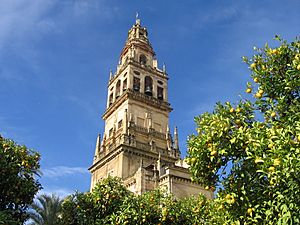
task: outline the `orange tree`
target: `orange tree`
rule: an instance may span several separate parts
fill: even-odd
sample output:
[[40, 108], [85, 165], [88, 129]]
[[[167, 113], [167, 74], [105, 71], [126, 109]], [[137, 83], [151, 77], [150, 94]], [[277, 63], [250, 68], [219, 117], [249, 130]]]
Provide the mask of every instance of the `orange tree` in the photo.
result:
[[24, 146], [17, 145], [16, 143], [11, 140], [0, 137], [0, 224], [22, 224], [28, 217], [27, 208], [33, 201], [34, 196], [41, 187], [39, 183], [36, 179], [36, 176], [40, 167], [39, 163], [40, 155], [36, 152], [30, 150]]
[[219, 186], [219, 190], [215, 202], [219, 203], [220, 207], [228, 212], [224, 218], [225, 224], [299, 224], [300, 196], [300, 82], [300, 44], [299, 39], [289, 43], [276, 37], [279, 42], [279, 46], [273, 49], [266, 45], [262, 49], [255, 48], [256, 54], [250, 59], [243, 57], [244, 61], [249, 65], [253, 82], [247, 82], [246, 92], [255, 98], [244, 99], [235, 104], [228, 102], [224, 104], [218, 103], [212, 113], [206, 113], [195, 118], [198, 133], [190, 136], [188, 140], [188, 154], [187, 161], [190, 165], [193, 179], [207, 188]]
[[64, 201], [62, 205], [61, 224], [71, 225], [80, 224], [108, 224], [109, 216], [114, 212], [119, 210], [125, 198], [133, 194], [126, 189], [122, 184], [119, 178], [113, 177], [109, 177], [103, 180], [96, 185], [92, 192], [84, 193], [76, 193], [67, 197]]
[[163, 196], [159, 190], [148, 192], [140, 196], [136, 196], [130, 195], [125, 198], [123, 203], [119, 211], [113, 213], [110, 217], [110, 224], [125, 224], [130, 225], [143, 224], [147, 225], [152, 224], [158, 224], [160, 221], [161, 209], [161, 205], [163, 200]]
[[118, 225], [149, 225], [156, 224], [165, 225], [172, 224], [176, 225], [195, 224], [223, 224], [223, 218], [221, 212], [214, 210], [221, 205], [206, 199], [203, 195], [182, 199], [174, 199], [174, 197], [166, 194], [164, 191], [158, 190], [147, 192], [141, 195], [135, 195], [126, 189], [119, 178], [109, 177], [96, 185], [92, 192], [88, 193], [76, 193], [66, 198], [63, 203], [62, 208], [63, 208], [59, 224], [74, 225], [88, 224], [93, 225], [102, 225], [107, 224]]

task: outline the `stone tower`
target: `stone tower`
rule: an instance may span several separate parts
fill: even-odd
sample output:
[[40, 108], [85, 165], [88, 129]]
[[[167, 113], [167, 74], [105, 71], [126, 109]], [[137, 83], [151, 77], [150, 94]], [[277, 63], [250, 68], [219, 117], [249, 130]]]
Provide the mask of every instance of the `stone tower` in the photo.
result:
[[115, 74], [111, 71], [109, 76], [107, 107], [102, 117], [105, 122], [105, 129], [102, 140], [99, 134], [97, 139], [94, 159], [93, 164], [89, 169], [92, 174], [91, 190], [98, 181], [109, 176], [117, 176], [121, 178], [128, 189], [137, 194], [140, 194], [158, 187], [162, 187], [179, 197], [191, 194], [197, 194], [201, 191], [211, 198], [212, 193], [191, 182], [187, 166], [180, 158], [177, 127], [172, 137], [169, 127], [169, 114], [172, 110], [168, 101], [168, 76], [165, 66], [161, 69], [158, 68], [158, 63], [153, 49], [149, 41], [148, 36], [147, 29], [141, 26], [139, 18], [136, 22], [130, 30], [124, 47], [121, 53]]

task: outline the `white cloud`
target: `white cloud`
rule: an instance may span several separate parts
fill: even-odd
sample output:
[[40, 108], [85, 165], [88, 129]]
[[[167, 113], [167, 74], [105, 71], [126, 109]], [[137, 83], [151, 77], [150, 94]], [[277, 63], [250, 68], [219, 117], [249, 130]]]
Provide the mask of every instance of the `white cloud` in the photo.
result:
[[82, 174], [88, 174], [89, 172], [86, 167], [73, 167], [61, 166], [57, 166], [55, 167], [54, 167], [46, 169], [42, 169], [42, 175], [43, 177], [54, 178], [62, 177], [66, 176]]
[[0, 8], [0, 49], [4, 48], [4, 47], [13, 45], [17, 42], [28, 38], [38, 34], [39, 32], [38, 25], [44, 20], [44, 16], [51, 8], [55, 2], [55, 1], [46, 0], [42, 1], [34, 0], [0, 0], [1, 7]]
[[80, 97], [73, 95], [68, 95], [64, 97], [66, 98], [66, 100], [71, 102], [73, 104], [77, 106], [86, 112], [85, 116], [88, 115], [92, 118], [96, 118], [94, 117], [97, 116], [99, 112], [98, 112], [96, 107], [95, 106], [94, 102], [89, 102], [89, 99], [87, 99], [81, 96], [82, 97]]
[[119, 12], [119, 8], [116, 6], [108, 6], [107, 1], [103, 0], [76, 0], [78, 1], [73, 1], [72, 9], [75, 16], [82, 17], [80, 16], [87, 15], [91, 15], [89, 14], [94, 13], [102, 16], [100, 17], [106, 19], [113, 19]]
[[[0, 116], [0, 133], [3, 137], [11, 139], [15, 141], [19, 144], [27, 144], [33, 140], [35, 140], [36, 136], [32, 134], [32, 127], [30, 126], [26, 127], [26, 128], [18, 126], [17, 124], [22, 118], [21, 117], [11, 116], [7, 117], [3, 116]], [[17, 122], [17, 123], [12, 122], [14, 121]], [[28, 144], [27, 147], [29, 147]]]
[[194, 25], [197, 27], [198, 25], [201, 28], [208, 25], [208, 24], [212, 24], [222, 22], [237, 16], [238, 12], [236, 8], [236, 6], [229, 6], [223, 8], [217, 9], [217, 13], [213, 13], [214, 8], [209, 11], [200, 11], [202, 12], [197, 15], [198, 18], [195, 21]]
[[[75, 28], [76, 24], [89, 18], [98, 18], [105, 20], [114, 18], [118, 11], [118, 8], [109, 6], [106, 1], [100, 0], [79, 0], [71, 1], [49, 0], [0, 0], [0, 63], [1, 67], [0, 72], [0, 78], [9, 81], [24, 81], [29, 79], [24, 76], [30, 76], [42, 82], [41, 75], [41, 66], [43, 52], [39, 46], [44, 41], [43, 37], [59, 35], [64, 36], [68, 28]], [[17, 63], [16, 69], [6, 64], [7, 57], [9, 60], [10, 58]], [[20, 73], [19, 69], [25, 67], [28, 73]]]
[[[47, 17], [52, 7], [56, 4], [57, 0], [45, 0], [41, 1], [37, 0], [0, 0], [0, 63], [1, 67], [0, 74], [0, 78], [9, 81], [23, 81], [28, 79], [27, 75], [34, 76], [39, 69], [39, 52], [36, 46], [36, 41], [40, 39], [44, 34], [52, 32], [55, 30], [55, 23], [52, 19]], [[12, 59], [19, 65], [15, 67], [7, 64], [7, 59]], [[21, 73], [17, 70], [21, 68], [30, 70], [30, 73]]]
[[190, 115], [194, 116], [194, 117], [199, 115], [203, 113], [211, 111], [212, 107], [213, 109], [214, 104], [213, 102], [206, 104], [207, 103], [202, 103], [200, 102], [197, 106], [197, 104], [189, 111], [188, 112], [189, 117]]
[[105, 0], [80, 0], [70, 1], [48, 0], [0, 0], [0, 46], [4, 44], [4, 42], [10, 41], [14, 38], [24, 39], [25, 37], [37, 35], [42, 31], [53, 31], [55, 27], [66, 22], [74, 22], [74, 18], [80, 20], [84, 20], [84, 17], [88, 17], [96, 14], [105, 21], [108, 19], [113, 19], [119, 12], [119, 8], [115, 6], [110, 6]]
[[75, 190], [70, 190], [72, 189], [57, 187], [54, 187], [50, 188], [46, 188], [39, 191], [37, 195], [41, 195], [43, 194], [50, 195], [54, 194], [60, 197], [61, 198], [65, 198], [65, 197], [74, 193], [75, 193]]
[[[29, 41], [45, 33], [59, 31], [59, 25], [70, 22], [70, 23], [74, 22], [74, 18], [81, 20], [94, 14], [101, 15], [101, 18], [106, 19], [113, 18], [119, 10], [117, 7], [108, 7], [104, 1], [94, 0], [87, 1], [83, 0], [78, 0], [67, 3], [62, 1], [56, 0], [0, 0], [0, 49], [9, 46], [15, 46], [15, 42], [24, 42], [29, 43]], [[54, 10], [55, 8], [59, 8], [59, 10]]]

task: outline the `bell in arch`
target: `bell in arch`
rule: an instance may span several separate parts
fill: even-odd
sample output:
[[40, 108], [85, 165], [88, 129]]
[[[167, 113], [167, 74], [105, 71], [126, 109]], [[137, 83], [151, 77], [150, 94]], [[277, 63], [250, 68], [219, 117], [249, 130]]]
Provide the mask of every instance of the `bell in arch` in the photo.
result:
[[163, 88], [158, 86], [157, 89], [157, 97], [159, 100], [163, 100]]
[[162, 93], [158, 93], [158, 99], [162, 100], [163, 98], [163, 97]]
[[151, 96], [152, 96], [152, 86], [153, 82], [151, 77], [150, 76], [146, 76], [145, 79], [145, 94]]
[[145, 94], [151, 96], [152, 96], [152, 90], [151, 86], [146, 86], [145, 90]]

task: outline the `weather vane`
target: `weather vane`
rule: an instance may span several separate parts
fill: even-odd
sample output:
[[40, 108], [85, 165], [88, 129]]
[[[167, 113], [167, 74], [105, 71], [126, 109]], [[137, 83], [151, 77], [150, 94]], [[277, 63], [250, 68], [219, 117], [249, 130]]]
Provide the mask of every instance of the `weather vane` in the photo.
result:
[[139, 26], [140, 22], [139, 15], [137, 11], [136, 14], [136, 24], [138, 24]]

